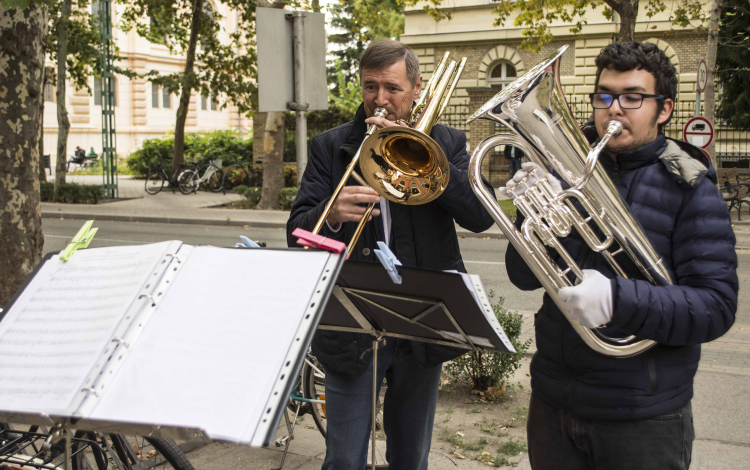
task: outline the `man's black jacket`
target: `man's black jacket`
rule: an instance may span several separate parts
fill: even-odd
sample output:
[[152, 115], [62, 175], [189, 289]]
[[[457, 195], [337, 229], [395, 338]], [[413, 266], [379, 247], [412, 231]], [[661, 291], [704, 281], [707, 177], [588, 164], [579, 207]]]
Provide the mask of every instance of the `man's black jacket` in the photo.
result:
[[[450, 165], [450, 179], [446, 191], [431, 203], [415, 206], [407, 206], [394, 203], [389, 204], [391, 216], [391, 249], [403, 265], [438, 270], [450, 270], [465, 271], [459, 248], [454, 221], [467, 230], [482, 232], [490, 227], [493, 221], [474, 194], [469, 184], [468, 175], [469, 156], [466, 150], [466, 138], [463, 133], [451, 127], [436, 125], [429, 134], [444, 150]], [[360, 106], [353, 121], [315, 136], [310, 147], [308, 162], [287, 225], [288, 246], [297, 246], [291, 231], [298, 227], [309, 231], [313, 229], [352, 158], [363, 141], [366, 128], [364, 108]], [[327, 370], [345, 376], [356, 377], [365, 371], [371, 359], [371, 355], [360, 358], [364, 351], [371, 348], [372, 338], [368, 335], [319, 330], [313, 340], [313, 352]], [[382, 237], [382, 220], [378, 217], [367, 223], [351, 257], [352, 260], [377, 262], [374, 251], [377, 247], [378, 236]], [[419, 364], [427, 368], [458, 356], [461, 352], [453, 348], [411, 342], [411, 348]], [[352, 237], [357, 224], [350, 221], [334, 234], [325, 223], [320, 234], [347, 243]], [[351, 177], [348, 185], [357, 185]]]
[[[689, 402], [693, 395], [693, 380], [700, 360], [701, 344], [723, 335], [734, 323], [737, 306], [738, 281], [734, 234], [729, 214], [716, 184], [716, 171], [700, 150], [684, 142], [670, 140], [661, 135], [656, 140], [640, 148], [618, 154], [615, 161], [607, 156], [599, 160], [651, 243], [675, 275], [676, 284], [669, 287], [656, 287], [645, 281], [633, 262], [622, 256], [617, 257], [629, 278], [616, 276], [602, 256], [594, 254], [575, 231], [560, 242], [582, 268], [595, 269], [611, 279], [614, 313], [607, 334], [611, 336], [631, 335], [656, 341], [658, 345], [643, 354], [628, 358], [615, 358], [597, 353], [584, 344], [546, 292], [542, 306], [535, 317], [537, 351], [531, 363], [531, 380], [533, 393], [548, 404], [588, 419], [624, 420], [650, 418], [676, 410]], [[509, 244], [506, 254], [506, 266], [511, 282], [522, 290], [537, 290], [541, 284], [513, 246]], [[583, 130], [592, 141], [596, 136], [595, 129], [588, 127]]]

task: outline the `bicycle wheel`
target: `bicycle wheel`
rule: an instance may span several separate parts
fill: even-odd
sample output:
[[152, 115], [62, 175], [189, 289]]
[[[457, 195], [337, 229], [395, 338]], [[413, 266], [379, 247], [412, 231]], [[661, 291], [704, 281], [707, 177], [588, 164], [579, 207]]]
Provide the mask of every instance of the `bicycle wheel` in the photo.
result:
[[214, 166], [210, 166], [208, 171], [213, 171], [208, 178], [207, 187], [212, 192], [220, 192], [223, 188], [223, 175], [221, 169]]
[[186, 170], [180, 174], [178, 178], [178, 187], [181, 192], [186, 195], [196, 191], [197, 189], [197, 175], [195, 171], [191, 170]]
[[[314, 357], [308, 355], [302, 369], [302, 379], [303, 383], [302, 392], [304, 398], [316, 400], [325, 400], [325, 372], [322, 366]], [[325, 403], [312, 403], [312, 417], [321, 434], [325, 437], [327, 428], [326, 413]]]
[[169, 439], [147, 438], [139, 436], [126, 437], [118, 434], [110, 434], [109, 438], [111, 442], [111, 452], [116, 455], [125, 470], [129, 470], [137, 465], [161, 455], [166, 462], [166, 467], [161, 466], [160, 468], [179, 470], [195, 470], [194, 466], [190, 463], [186, 455], [182, 452], [174, 441]]
[[161, 191], [164, 185], [165, 181], [160, 173], [156, 173], [147, 177], [145, 184], [145, 189], [148, 194], [154, 195]]

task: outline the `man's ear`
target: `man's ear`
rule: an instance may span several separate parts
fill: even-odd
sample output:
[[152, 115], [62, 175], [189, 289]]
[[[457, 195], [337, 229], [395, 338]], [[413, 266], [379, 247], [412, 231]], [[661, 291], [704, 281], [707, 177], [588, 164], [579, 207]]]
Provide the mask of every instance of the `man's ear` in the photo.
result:
[[417, 80], [414, 90], [415, 94], [414, 99], [416, 100], [419, 96], [421, 92], [423, 79], [422, 75], [420, 75]]
[[671, 117], [674, 106], [674, 101], [670, 99], [664, 99], [664, 105], [660, 113], [657, 118], [657, 123], [662, 124], [666, 122]]

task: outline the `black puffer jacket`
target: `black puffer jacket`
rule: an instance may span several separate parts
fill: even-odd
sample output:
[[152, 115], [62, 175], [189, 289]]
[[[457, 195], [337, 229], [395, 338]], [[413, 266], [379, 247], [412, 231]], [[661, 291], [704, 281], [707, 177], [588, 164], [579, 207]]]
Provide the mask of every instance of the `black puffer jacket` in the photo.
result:
[[[609, 336], [635, 335], [639, 338], [655, 340], [659, 344], [648, 352], [631, 358], [618, 359], [598, 354], [585, 345], [548, 295], [544, 294], [543, 305], [535, 317], [537, 351], [531, 365], [532, 391], [547, 403], [585, 418], [625, 420], [650, 417], [676, 410], [692, 399], [693, 381], [700, 357], [700, 344], [720, 337], [733, 325], [737, 304], [738, 281], [735, 239], [728, 212], [716, 184], [716, 171], [700, 150], [683, 142], [673, 141], [661, 135], [652, 144], [617, 155], [617, 163], [607, 157], [600, 160], [654, 247], [674, 273], [677, 285], [657, 288], [644, 280], [633, 263], [623, 263], [630, 279], [615, 276], [602, 256], [593, 254], [576, 232], [562, 241], [579, 265], [598, 270], [612, 280], [614, 311]], [[514, 248], [510, 245], [505, 258], [510, 281], [523, 290], [539, 289], [541, 285]]]
[[[450, 178], [448, 186], [442, 195], [430, 203], [414, 206], [407, 206], [393, 203], [389, 204], [391, 215], [391, 249], [403, 265], [439, 270], [455, 270], [466, 273], [460, 252], [454, 222], [468, 230], [481, 233], [493, 225], [493, 221], [474, 194], [468, 183], [468, 166], [470, 158], [466, 150], [466, 135], [451, 127], [436, 125], [429, 134], [445, 152], [450, 165]], [[351, 160], [363, 141], [366, 128], [364, 109], [361, 105], [353, 121], [315, 136], [310, 148], [307, 166], [287, 224], [288, 246], [296, 246], [296, 240], [290, 234], [297, 227], [312, 230]], [[371, 354], [361, 358], [363, 352], [371, 348], [372, 338], [368, 335], [319, 330], [313, 341], [313, 352], [328, 371], [351, 377], [358, 376], [366, 370], [371, 360]], [[366, 225], [351, 257], [355, 260], [377, 262], [374, 251], [377, 247], [376, 242], [383, 237], [382, 222], [379, 217]], [[421, 366], [432, 366], [458, 356], [462, 351], [447, 347], [411, 342], [410, 347]], [[333, 234], [324, 223], [322, 234], [346, 243], [352, 238], [357, 223], [344, 223], [342, 229]], [[351, 177], [348, 184], [357, 185]]]

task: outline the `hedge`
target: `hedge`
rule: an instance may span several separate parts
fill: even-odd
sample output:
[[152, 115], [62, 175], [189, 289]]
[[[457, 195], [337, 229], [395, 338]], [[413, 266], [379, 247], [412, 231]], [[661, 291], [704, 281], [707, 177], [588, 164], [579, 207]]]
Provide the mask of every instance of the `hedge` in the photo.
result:
[[80, 203], [87, 204], [96, 204], [103, 198], [103, 187], [100, 185], [86, 185], [74, 183], [66, 183], [60, 186], [57, 196], [53, 198], [54, 194], [54, 183], [50, 182], [41, 182], [40, 189], [42, 202]]

